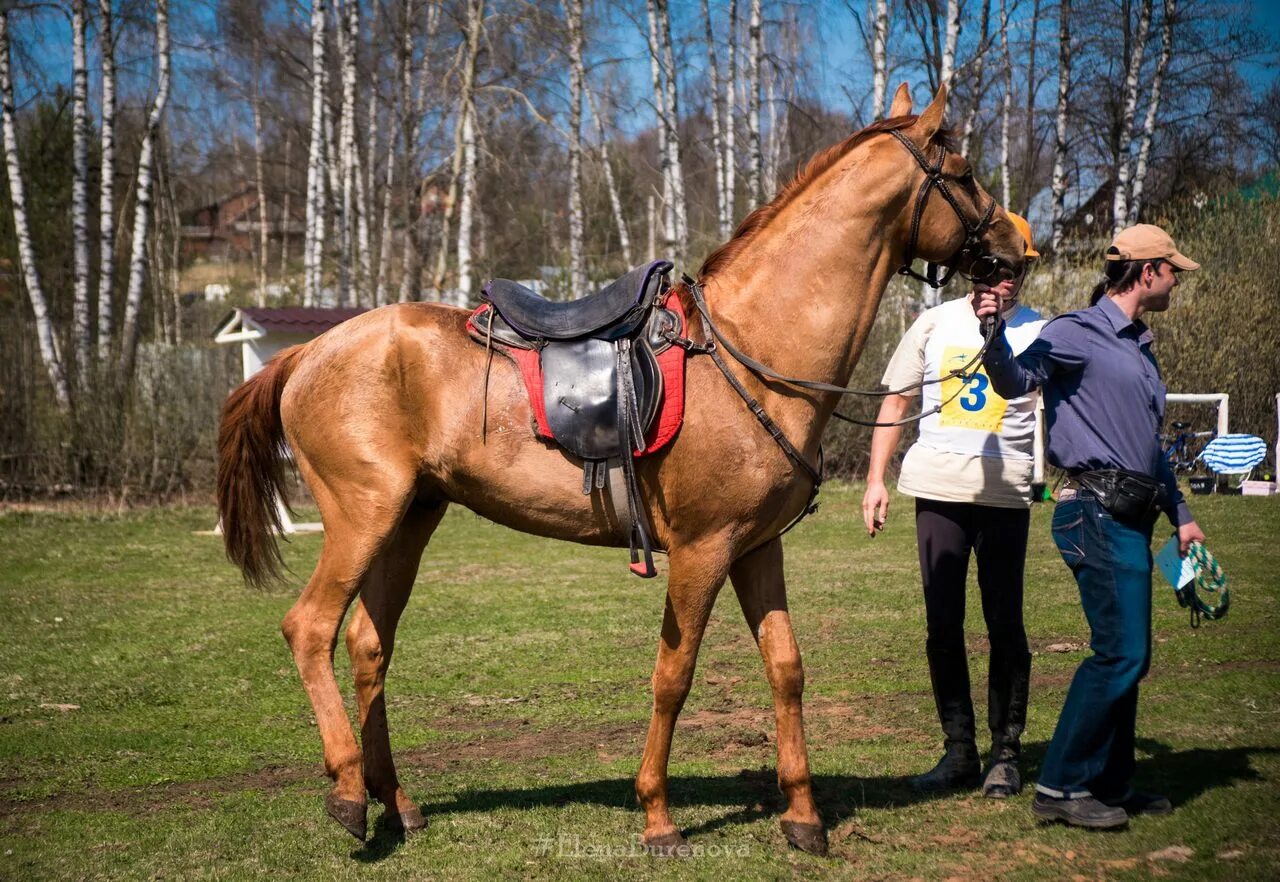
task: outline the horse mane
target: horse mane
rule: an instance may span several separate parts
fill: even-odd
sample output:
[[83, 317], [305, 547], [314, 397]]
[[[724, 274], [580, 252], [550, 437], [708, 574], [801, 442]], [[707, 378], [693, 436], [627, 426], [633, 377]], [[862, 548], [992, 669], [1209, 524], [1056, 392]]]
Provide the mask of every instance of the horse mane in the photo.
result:
[[[877, 121], [814, 155], [777, 194], [771, 201], [757, 208], [745, 217], [729, 240], [710, 253], [700, 268], [698, 275], [700, 280], [705, 280], [737, 257], [755, 235], [772, 221], [782, 209], [796, 198], [815, 180], [856, 147], [877, 134], [904, 129], [915, 123], [919, 115], [909, 114]], [[950, 150], [954, 149], [950, 130], [940, 129], [932, 140], [945, 146]]]

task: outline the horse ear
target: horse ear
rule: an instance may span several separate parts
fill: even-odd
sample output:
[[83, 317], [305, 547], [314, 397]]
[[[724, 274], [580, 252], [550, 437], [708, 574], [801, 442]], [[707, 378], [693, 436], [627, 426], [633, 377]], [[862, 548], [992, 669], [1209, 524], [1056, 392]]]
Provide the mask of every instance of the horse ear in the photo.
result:
[[915, 126], [915, 133], [922, 143], [928, 143], [941, 128], [946, 109], [948, 92], [947, 87], [944, 83], [939, 88], [931, 104], [921, 113]]
[[909, 87], [907, 83], [903, 82], [896, 91], [892, 100], [888, 115], [889, 118], [908, 115], [912, 113], [913, 105]]

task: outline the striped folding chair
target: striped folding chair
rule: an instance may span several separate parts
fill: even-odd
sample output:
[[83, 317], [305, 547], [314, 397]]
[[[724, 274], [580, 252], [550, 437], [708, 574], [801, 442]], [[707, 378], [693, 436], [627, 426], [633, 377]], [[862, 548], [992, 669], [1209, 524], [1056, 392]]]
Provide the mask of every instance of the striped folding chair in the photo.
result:
[[1239, 476], [1239, 482], [1246, 480], [1255, 468], [1266, 459], [1268, 450], [1265, 441], [1259, 437], [1247, 434], [1227, 434], [1215, 438], [1206, 445], [1199, 458], [1211, 471], [1220, 476]]

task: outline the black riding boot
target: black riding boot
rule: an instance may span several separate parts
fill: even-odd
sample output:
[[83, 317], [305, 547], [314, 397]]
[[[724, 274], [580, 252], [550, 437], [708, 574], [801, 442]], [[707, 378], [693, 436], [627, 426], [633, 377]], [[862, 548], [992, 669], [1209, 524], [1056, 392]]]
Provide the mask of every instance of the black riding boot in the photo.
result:
[[911, 779], [912, 787], [921, 792], [937, 792], [960, 788], [976, 787], [980, 779], [980, 760], [975, 741], [975, 717], [971, 699], [966, 650], [961, 645], [943, 648], [932, 645], [927, 646], [927, 654], [936, 706], [945, 737], [943, 757], [932, 770]]
[[1008, 638], [993, 638], [990, 660], [988, 701], [992, 746], [990, 764], [983, 780], [983, 796], [1000, 798], [1016, 795], [1021, 789], [1019, 763], [1021, 748], [1021, 737], [1026, 723], [1031, 658], [1024, 633]]

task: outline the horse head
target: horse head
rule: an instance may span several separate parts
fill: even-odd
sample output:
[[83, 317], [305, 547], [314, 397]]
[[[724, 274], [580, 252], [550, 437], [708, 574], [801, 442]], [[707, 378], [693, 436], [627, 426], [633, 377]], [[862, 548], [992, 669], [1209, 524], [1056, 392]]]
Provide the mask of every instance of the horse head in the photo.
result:
[[[971, 163], [952, 147], [949, 132], [942, 127], [948, 88], [943, 84], [928, 107], [911, 122], [887, 129], [915, 161], [910, 190], [912, 196], [903, 219], [903, 273], [937, 284], [936, 266], [947, 267], [942, 283], [956, 271], [973, 280], [985, 281], [1017, 276], [1023, 271], [1025, 243], [1006, 213], [977, 180]], [[906, 82], [899, 87], [891, 105], [889, 122], [912, 116], [912, 100]], [[910, 270], [911, 262], [918, 257], [932, 265], [928, 279]]]

